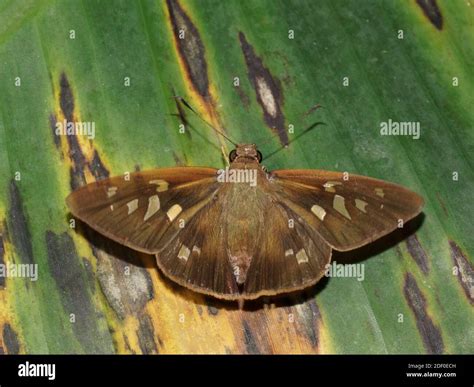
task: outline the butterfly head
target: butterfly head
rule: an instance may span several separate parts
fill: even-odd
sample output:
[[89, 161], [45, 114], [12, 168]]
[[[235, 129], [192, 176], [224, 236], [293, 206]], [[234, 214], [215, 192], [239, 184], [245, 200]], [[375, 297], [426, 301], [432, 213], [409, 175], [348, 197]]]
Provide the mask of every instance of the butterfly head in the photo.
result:
[[262, 160], [262, 154], [257, 148], [255, 144], [238, 144], [236, 149], [232, 150], [229, 155], [229, 159], [231, 163], [235, 162], [240, 162], [257, 161], [259, 164]]

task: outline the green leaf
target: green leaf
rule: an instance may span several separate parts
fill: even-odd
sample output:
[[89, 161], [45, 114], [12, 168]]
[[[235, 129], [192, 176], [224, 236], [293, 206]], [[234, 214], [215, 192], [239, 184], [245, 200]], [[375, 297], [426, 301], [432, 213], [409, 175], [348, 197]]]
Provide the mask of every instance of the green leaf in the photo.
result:
[[[150, 1], [71, 1], [0, 3], [0, 263], [37, 263], [38, 281], [8, 276], [0, 285], [0, 344], [5, 352], [56, 353], [162, 352], [167, 353], [312, 353], [472, 353], [474, 349], [473, 310], [474, 296], [473, 239], [474, 193], [473, 153], [474, 57], [473, 11], [466, 2], [322, 1]], [[330, 278], [302, 295], [277, 301], [274, 308], [259, 306], [242, 311], [177, 287], [159, 273], [153, 259], [110, 244], [82, 226], [72, 230], [64, 199], [74, 186], [127, 171], [180, 164], [222, 167], [231, 148], [227, 142], [187, 111], [187, 132], [181, 135], [174, 94], [182, 95], [202, 115], [236, 141], [259, 143], [267, 168], [308, 168], [346, 171], [401, 183], [424, 196], [426, 203], [423, 216], [403, 230], [368, 247], [333, 257], [338, 263], [363, 265], [365, 278]], [[55, 136], [56, 124], [65, 120], [95, 123], [95, 138]], [[421, 136], [381, 136], [381, 123], [390, 121], [420, 123]], [[305, 112], [319, 102], [325, 108], [305, 117]], [[302, 137], [298, 137], [310, 124], [321, 123]], [[279, 149], [289, 138], [289, 149]]]

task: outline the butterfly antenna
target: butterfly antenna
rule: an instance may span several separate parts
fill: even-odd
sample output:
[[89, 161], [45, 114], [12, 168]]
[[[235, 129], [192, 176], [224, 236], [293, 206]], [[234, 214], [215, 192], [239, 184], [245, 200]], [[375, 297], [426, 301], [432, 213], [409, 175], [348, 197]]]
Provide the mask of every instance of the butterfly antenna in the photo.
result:
[[[288, 148], [290, 144], [294, 142], [302, 136], [306, 134], [317, 126], [325, 123], [321, 122], [318, 122], [311, 125], [302, 132], [295, 137], [288, 141], [288, 143], [280, 147], [262, 159], [265, 160], [284, 149]], [[302, 121], [308, 116], [320, 108], [323, 108], [323, 105], [317, 104], [313, 106], [306, 112], [301, 116], [297, 123], [298, 126]], [[270, 141], [279, 134], [273, 134], [272, 136], [261, 144], [264, 145]]]
[[192, 112], [203, 122], [217, 133], [219, 134], [235, 146], [239, 145], [238, 144], [232, 140], [226, 135], [211, 124], [203, 118], [202, 118], [200, 114], [197, 113], [183, 97], [179, 96], [174, 96], [175, 99], [180, 102], [187, 108]]

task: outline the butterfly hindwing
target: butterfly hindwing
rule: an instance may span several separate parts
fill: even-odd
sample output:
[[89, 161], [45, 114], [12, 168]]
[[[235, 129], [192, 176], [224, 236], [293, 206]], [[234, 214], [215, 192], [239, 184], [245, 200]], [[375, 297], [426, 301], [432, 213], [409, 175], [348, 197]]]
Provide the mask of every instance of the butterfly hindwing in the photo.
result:
[[178, 223], [178, 217], [188, 216], [190, 210], [195, 211], [197, 207], [203, 206], [212, 196], [218, 185], [215, 180], [216, 170], [211, 168], [177, 167], [171, 168], [158, 169], [105, 179], [86, 185], [71, 193], [66, 200], [73, 215], [83, 221], [96, 230], [113, 240], [139, 251], [152, 254], [158, 251], [161, 237], [172, 223]]
[[158, 264], [162, 271], [176, 282], [197, 291], [226, 299], [253, 299], [262, 296], [289, 292], [302, 289], [317, 282], [324, 273], [325, 265], [330, 262], [331, 248], [326, 242], [288, 207], [283, 204], [275, 203], [275, 197], [258, 186], [254, 188], [238, 184], [228, 183], [222, 185], [215, 197], [200, 210], [198, 215], [185, 220], [184, 228], [179, 229], [176, 224], [169, 228], [161, 239], [166, 242], [156, 255]]
[[333, 172], [314, 170], [280, 170], [272, 172], [272, 180], [279, 194], [280, 199], [309, 224], [329, 244], [336, 250], [343, 251], [354, 249], [362, 246], [391, 232], [420, 213], [423, 203], [421, 196], [399, 185], [363, 176]]
[[244, 295], [250, 296], [263, 295], [273, 295], [291, 292], [305, 288], [314, 284], [324, 275], [326, 265], [331, 261], [331, 248], [318, 233], [313, 230], [305, 220], [300, 218], [288, 207], [282, 203], [274, 202], [269, 202], [265, 210], [264, 221], [262, 225], [264, 231], [261, 236], [251, 264], [248, 270], [244, 287]]

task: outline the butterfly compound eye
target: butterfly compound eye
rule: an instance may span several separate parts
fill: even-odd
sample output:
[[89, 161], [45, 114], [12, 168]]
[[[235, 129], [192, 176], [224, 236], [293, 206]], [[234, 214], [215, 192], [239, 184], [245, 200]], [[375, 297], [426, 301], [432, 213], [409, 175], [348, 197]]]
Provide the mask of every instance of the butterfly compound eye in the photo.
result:
[[261, 152], [259, 151], [257, 151], [257, 158], [259, 163], [262, 161], [263, 157]]
[[237, 155], [237, 153], [235, 149], [231, 151], [229, 155], [229, 158], [230, 162], [233, 162], [235, 159]]

